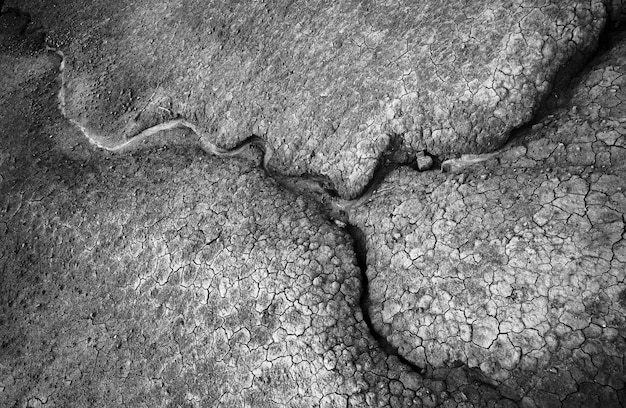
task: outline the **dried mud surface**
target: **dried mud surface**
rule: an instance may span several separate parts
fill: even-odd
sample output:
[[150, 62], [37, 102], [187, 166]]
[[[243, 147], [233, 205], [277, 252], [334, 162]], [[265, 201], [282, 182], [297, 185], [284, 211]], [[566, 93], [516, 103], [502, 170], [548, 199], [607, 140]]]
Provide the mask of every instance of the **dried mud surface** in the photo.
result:
[[49, 44], [67, 55], [64, 71], [68, 116], [85, 128], [95, 143], [111, 148], [151, 127], [181, 117], [194, 124], [212, 142], [229, 149], [252, 135], [261, 136], [276, 153], [271, 163], [281, 174], [317, 174], [328, 178], [343, 198], [354, 197], [364, 190], [384, 152], [398, 139], [407, 162], [422, 150], [444, 159], [456, 154], [486, 152], [500, 147], [513, 129], [527, 122], [554, 82], [567, 77], [591, 55], [606, 24], [620, 18], [621, 3], [592, 0], [494, 2], [490, 1], [431, 1], [321, 2], [300, 0], [219, 2], [191, 1], [180, 2], [153, 0], [104, 2], [88, 0], [15, 0], [6, 3], [27, 10], [47, 28]]
[[359, 312], [360, 276], [351, 247], [350, 237], [324, 218], [316, 207], [283, 190], [259, 169], [258, 154], [250, 152], [250, 160], [210, 158], [196, 147], [182, 144], [148, 148], [135, 155], [111, 157], [90, 147], [78, 130], [62, 118], [56, 108], [57, 57], [40, 52], [29, 56], [5, 57], [1, 69], [36, 67], [24, 81], [9, 83], [2, 104], [1, 130], [2, 156], [0, 282], [1, 306], [0, 405], [8, 407], [67, 406], [346, 406], [408, 406], [423, 395], [437, 399], [442, 387], [417, 375], [376, 346]]
[[[624, 358], [626, 351], [626, 181], [625, 35], [618, 33], [606, 38], [604, 48], [569, 85], [552, 94], [546, 111], [495, 154], [459, 157], [441, 163], [444, 171], [419, 172], [411, 166], [395, 166], [407, 149], [401, 142], [381, 154], [389, 166], [368, 179], [365, 194], [353, 201], [334, 196], [316, 181], [284, 176], [297, 173], [266, 162], [268, 151], [279, 157], [281, 148], [267, 138], [224, 151], [237, 144], [176, 127], [153, 134], [122, 153], [112, 154], [93, 145], [58, 109], [57, 93], [66, 80], [59, 76], [60, 57], [43, 49], [44, 36], [51, 35], [23, 14], [0, 6], [0, 199], [0, 405], [10, 407], [121, 406], [214, 407], [617, 407], [626, 404]], [[96, 16], [111, 7], [95, 5], [73, 11]], [[606, 10], [619, 15], [616, 2]], [[133, 15], [123, 2], [119, 10]]]
[[347, 219], [362, 230], [367, 242], [367, 270], [370, 292], [370, 312], [376, 329], [409, 360], [419, 365], [447, 368], [461, 363], [478, 368], [498, 387], [516, 398], [533, 400], [539, 407], [549, 403], [569, 406], [591, 404], [595, 397], [614, 407], [623, 403], [626, 317], [626, 110], [625, 74], [626, 36], [619, 36], [608, 53], [593, 61], [561, 107], [526, 131], [513, 145], [477, 164], [456, 160], [444, 164], [449, 173], [418, 173], [406, 167], [391, 173], [366, 202], [352, 211]]

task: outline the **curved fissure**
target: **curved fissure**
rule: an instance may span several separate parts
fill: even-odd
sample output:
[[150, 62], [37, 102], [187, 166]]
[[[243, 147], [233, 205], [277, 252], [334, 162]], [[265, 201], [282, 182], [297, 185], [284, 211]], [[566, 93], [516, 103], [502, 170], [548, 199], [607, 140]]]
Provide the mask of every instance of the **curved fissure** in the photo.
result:
[[363, 318], [371, 335], [382, 349], [388, 354], [397, 357], [399, 361], [412, 369], [416, 373], [423, 375], [427, 374], [427, 367], [421, 367], [402, 356], [398, 349], [391, 344], [383, 335], [378, 332], [374, 326], [369, 312], [370, 308], [369, 283], [369, 279], [367, 275], [367, 245], [365, 233], [359, 227], [352, 224], [347, 224], [345, 229], [352, 239], [357, 263], [361, 273], [361, 279], [362, 285], [361, 289], [360, 304]]
[[[146, 129], [134, 137], [120, 144], [108, 145], [102, 143], [77, 121], [70, 119], [94, 146], [112, 152], [123, 152], [138, 148], [150, 137], [164, 131], [175, 129], [188, 129], [197, 137], [199, 145], [205, 152], [218, 157], [236, 157], [242, 155], [251, 146], [260, 150], [262, 158], [261, 165], [267, 175], [288, 191], [301, 196], [305, 196], [320, 204], [330, 219], [342, 226], [353, 242], [353, 248], [361, 280], [361, 292], [359, 302], [363, 319], [371, 336], [386, 353], [393, 356], [416, 373], [423, 375], [427, 374], [428, 368], [417, 365], [403, 357], [397, 348], [391, 344], [387, 338], [375, 329], [370, 312], [371, 301], [369, 289], [367, 236], [357, 225], [352, 224], [346, 214], [347, 210], [361, 206], [368, 201], [392, 171], [409, 164], [398, 161], [394, 154], [398, 148], [399, 138], [395, 136], [391, 138], [390, 144], [380, 158], [370, 179], [360, 195], [356, 198], [348, 200], [337, 197], [335, 186], [322, 176], [316, 175], [285, 176], [277, 173], [269, 165], [274, 153], [272, 146], [259, 136], [252, 135], [231, 149], [222, 148], [210, 141], [209, 137], [194, 124], [183, 118], [178, 118]], [[558, 98], [556, 93], [567, 93], [567, 89], [562, 87], [570, 84], [572, 79], [586, 66], [582, 62], [575, 71], [568, 72], [569, 82], [559, 82], [549, 97], [544, 99], [530, 120], [509, 132], [506, 142], [498, 149], [491, 153], [476, 155], [466, 155], [440, 162], [437, 157], [432, 157], [435, 165], [430, 171], [439, 171], [454, 172], [474, 164], [496, 158], [505, 150], [522, 139], [538, 123], [554, 110]], [[64, 89], [65, 83], [64, 75], [61, 71], [62, 82], [59, 94], [59, 106], [66, 118]], [[64, 71], [65, 57], [59, 49], [47, 48], [61, 56], [60, 70]], [[608, 26], [603, 38], [609, 38], [612, 32]], [[0, 10], [4, 1], [0, 0]]]
[[[74, 125], [78, 127], [90, 143], [98, 148], [114, 153], [121, 153], [140, 148], [151, 137], [165, 131], [177, 129], [189, 129], [198, 139], [198, 143], [202, 150], [214, 156], [231, 158], [241, 156], [251, 147], [258, 149], [262, 156], [260, 165], [266, 174], [283, 188], [295, 194], [306, 197], [321, 204], [329, 219], [342, 226], [353, 241], [356, 260], [360, 271], [361, 291], [359, 302], [363, 319], [371, 336], [386, 353], [395, 357], [402, 363], [418, 374], [425, 375], [427, 370], [406, 359], [386, 338], [375, 329], [369, 311], [370, 300], [369, 295], [369, 283], [367, 275], [367, 250], [366, 237], [360, 228], [348, 222], [345, 210], [364, 204], [385, 179], [389, 173], [403, 165], [395, 162], [392, 157], [397, 150], [397, 141], [393, 140], [381, 158], [371, 179], [360, 196], [352, 200], [344, 200], [337, 197], [336, 191], [329, 181], [316, 175], [284, 176], [276, 173], [269, 164], [273, 154], [273, 149], [266, 141], [254, 134], [231, 149], [222, 148], [211, 142], [197, 126], [181, 117], [146, 129], [134, 137], [120, 144], [110, 145], [100, 142], [98, 138], [91, 135], [88, 130], [77, 121], [69, 119]], [[46, 46], [47, 50], [55, 53], [61, 57], [60, 67], [62, 82], [58, 96], [59, 108], [66, 118], [63, 70], [65, 63], [65, 55], [59, 50]]]

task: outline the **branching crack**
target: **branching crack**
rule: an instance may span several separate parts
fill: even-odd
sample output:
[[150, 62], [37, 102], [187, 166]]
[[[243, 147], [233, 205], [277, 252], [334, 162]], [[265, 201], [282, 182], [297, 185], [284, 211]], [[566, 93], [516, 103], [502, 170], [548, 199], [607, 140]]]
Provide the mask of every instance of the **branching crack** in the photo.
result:
[[[186, 128], [198, 136], [201, 147], [205, 152], [220, 157], [234, 157], [249, 154], [251, 147], [261, 152], [261, 165], [267, 175], [287, 190], [297, 195], [310, 197], [313, 202], [322, 203], [321, 208], [331, 220], [339, 221], [352, 240], [355, 257], [361, 276], [361, 291], [359, 301], [363, 319], [371, 336], [382, 350], [390, 356], [394, 356], [403, 364], [420, 375], [427, 375], [429, 366], [420, 366], [410, 361], [382, 334], [374, 326], [370, 312], [371, 301], [369, 289], [367, 236], [359, 227], [351, 223], [344, 212], [348, 209], [361, 205], [370, 199], [373, 193], [384, 181], [391, 172], [402, 166], [407, 165], [407, 157], [403, 157], [402, 135], [391, 134], [389, 144], [378, 160], [377, 164], [372, 176], [359, 197], [353, 200], [344, 200], [338, 197], [336, 188], [328, 177], [312, 174], [307, 174], [291, 177], [278, 174], [268, 165], [274, 152], [265, 140], [258, 136], [251, 136], [231, 149], [224, 149], [211, 142], [197, 126], [181, 117], [177, 118], [144, 131], [130, 140], [116, 146], [107, 146], [97, 143], [95, 138], [91, 137], [86, 130], [75, 122], [91, 142], [99, 147], [112, 152], [122, 152], [135, 147], [151, 136], [164, 130], [178, 128]], [[575, 55], [553, 79], [553, 89], [538, 105], [531, 120], [510, 131], [506, 141], [496, 152], [479, 155], [469, 155], [441, 162], [440, 158], [431, 156], [435, 170], [451, 171], [455, 166], [460, 167], [495, 158], [504, 150], [523, 141], [526, 136], [534, 130], [532, 126], [544, 120], [571, 97], [574, 82], [585, 68], [587, 62], [607, 51], [611, 47], [599, 47], [594, 55]], [[623, 36], [626, 31], [626, 27], [608, 24], [599, 42], [608, 44], [618, 36]], [[480, 370], [471, 368], [470, 373], [474, 372], [478, 380], [486, 383], [488, 379], [478, 378]], [[626, 294], [622, 291], [620, 301], [626, 303]], [[0, 15], [5, 1], [0, 0]], [[63, 97], [63, 83], [60, 96]]]

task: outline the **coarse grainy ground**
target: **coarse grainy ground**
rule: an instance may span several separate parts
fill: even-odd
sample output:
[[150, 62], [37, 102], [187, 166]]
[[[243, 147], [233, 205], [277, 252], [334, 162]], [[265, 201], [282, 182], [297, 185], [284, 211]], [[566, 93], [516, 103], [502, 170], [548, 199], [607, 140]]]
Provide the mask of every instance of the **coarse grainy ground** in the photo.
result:
[[[618, 31], [606, 37], [602, 49], [566, 87], [557, 87], [532, 121], [494, 154], [466, 155], [439, 163], [441, 169], [418, 172], [415, 166], [398, 166], [407, 152], [404, 143], [395, 144], [374, 161], [378, 174], [360, 173], [360, 187], [337, 188], [340, 197], [315, 181], [298, 177], [299, 170], [280, 171], [290, 161], [281, 156], [281, 146], [271, 136], [228, 153], [221, 148], [236, 146], [230, 140], [209, 149], [205, 138], [187, 128], [170, 128], [134, 143], [132, 149], [113, 154], [91, 144], [82, 132], [59, 111], [58, 89], [73, 86], [60, 76], [61, 56], [44, 50], [45, 29], [17, 10], [10, 10], [0, 2], [0, 407], [618, 407], [626, 404], [626, 93], [624, 85], [626, 37]], [[89, 46], [89, 35], [77, 39], [68, 31], [64, 62], [89, 58], [91, 54], [111, 50], [87, 48], [84, 54], [70, 54], [75, 45]], [[76, 2], [74, 12], [95, 15], [111, 6]], [[124, 2], [119, 13], [136, 18], [138, 12]], [[266, 161], [270, 151], [285, 163]], [[99, 41], [124, 31], [102, 32]], [[106, 93], [107, 85], [85, 84]], [[38, 14], [37, 1], [24, 1]], [[329, 176], [335, 188], [343, 179]], [[71, 107], [64, 113], [76, 121]], [[148, 2], [136, 2], [144, 12]]]

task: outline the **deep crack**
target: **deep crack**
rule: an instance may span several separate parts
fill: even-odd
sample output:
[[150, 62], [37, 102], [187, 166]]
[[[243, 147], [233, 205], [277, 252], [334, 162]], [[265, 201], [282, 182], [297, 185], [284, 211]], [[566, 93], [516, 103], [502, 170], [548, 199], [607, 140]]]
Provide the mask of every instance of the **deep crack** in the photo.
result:
[[[368, 327], [368, 331], [384, 352], [396, 358], [416, 373], [424, 376], [427, 372], [427, 367], [421, 367], [405, 358], [387, 339], [374, 328], [369, 311], [370, 300], [369, 293], [369, 283], [367, 273], [367, 247], [365, 234], [360, 228], [349, 223], [345, 212], [347, 208], [357, 206], [368, 200], [372, 194], [386, 178], [388, 174], [404, 164], [395, 160], [401, 142], [398, 137], [392, 137], [391, 142], [381, 158], [372, 177], [360, 197], [353, 200], [338, 200], [334, 186], [328, 184], [330, 180], [317, 176], [304, 177], [300, 176], [292, 177], [278, 175], [268, 164], [274, 152], [265, 140], [255, 135], [249, 137], [231, 149], [224, 149], [209, 141], [195, 125], [184, 119], [176, 119], [145, 130], [138, 135], [117, 146], [105, 146], [97, 142], [96, 138], [90, 137], [87, 129], [72, 121], [83, 133], [91, 143], [102, 149], [113, 152], [123, 152], [140, 148], [142, 143], [152, 136], [169, 129], [188, 129], [199, 138], [198, 143], [206, 153], [219, 157], [231, 157], [244, 156], [251, 147], [259, 150], [261, 154], [261, 166], [267, 176], [277, 182], [282, 188], [321, 204], [329, 219], [336, 222], [341, 226], [345, 226], [345, 230], [353, 240], [355, 257], [360, 270], [362, 287], [359, 301], [364, 321]], [[62, 83], [59, 95], [59, 107], [63, 112], [65, 103]], [[61, 72], [63, 68], [65, 55], [58, 50], [48, 48], [49, 51], [54, 52], [61, 57]]]
[[[139, 135], [118, 146], [100, 146], [87, 133], [86, 129], [80, 127], [87, 138], [99, 147], [114, 152], [135, 148], [149, 136], [171, 128], [187, 128], [199, 137], [200, 144], [205, 152], [220, 157], [233, 157], [245, 155], [244, 150], [250, 146], [261, 150], [261, 165], [267, 176], [292, 193], [310, 198], [314, 201], [322, 204], [322, 208], [331, 220], [338, 222], [352, 239], [355, 258], [361, 275], [361, 290], [359, 302], [363, 318], [370, 334], [380, 348], [390, 356], [394, 356], [402, 363], [420, 375], [427, 375], [429, 366], [422, 367], [406, 359], [374, 326], [370, 312], [371, 302], [367, 272], [368, 268], [368, 256], [367, 237], [359, 227], [350, 223], [344, 210], [364, 204], [385, 179], [389, 173], [407, 164], [394, 155], [399, 148], [400, 135], [394, 135], [388, 147], [380, 158], [371, 178], [358, 198], [351, 200], [343, 200], [337, 197], [337, 191], [328, 178], [316, 175], [304, 175], [291, 177], [279, 175], [270, 168], [268, 164], [273, 152], [266, 141], [257, 136], [252, 136], [231, 149], [223, 149], [210, 142], [192, 123], [180, 118], [146, 130]], [[441, 163], [437, 157], [433, 157], [435, 168], [445, 170], [450, 163], [469, 164], [497, 157], [504, 149], [521, 141], [534, 125], [543, 119], [568, 97], [555, 98], [553, 107], [552, 95], [566, 95], [576, 77], [586, 68], [587, 62], [602, 52], [602, 44], [596, 53], [590, 56], [578, 56], [575, 66], [568, 69], [564, 78], [555, 82], [554, 88], [538, 106], [533, 116], [529, 121], [510, 131], [506, 142], [492, 153], [451, 160]], [[603, 40], [624, 33], [624, 27], [616, 30], [608, 24], [603, 34]], [[468, 370], [476, 374], [474, 381], [488, 383], [478, 368]], [[625, 292], [620, 292], [620, 303], [626, 298]], [[4, 1], [0, 0], [0, 15]]]
[[366, 237], [362, 230], [357, 226], [351, 224], [347, 224], [345, 229], [352, 239], [357, 263], [361, 273], [361, 279], [362, 285], [361, 289], [360, 304], [364, 322], [365, 322], [371, 335], [382, 349], [389, 355], [397, 357], [399, 361], [409, 367], [415, 372], [424, 376], [427, 372], [427, 367], [422, 367], [408, 360], [400, 354], [397, 348], [392, 345], [386, 338], [375, 329], [369, 311], [370, 304], [369, 287], [369, 282], [367, 274], [367, 246]]

